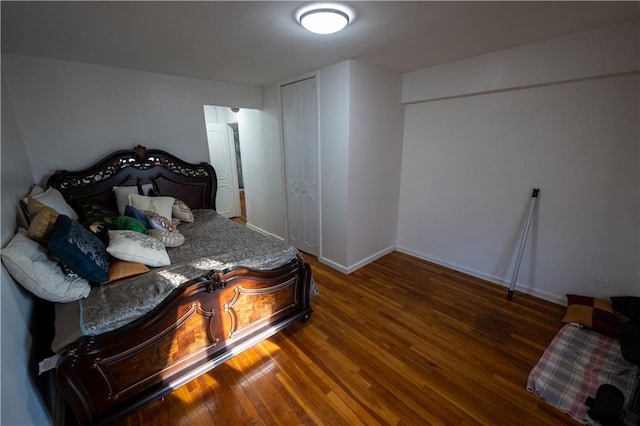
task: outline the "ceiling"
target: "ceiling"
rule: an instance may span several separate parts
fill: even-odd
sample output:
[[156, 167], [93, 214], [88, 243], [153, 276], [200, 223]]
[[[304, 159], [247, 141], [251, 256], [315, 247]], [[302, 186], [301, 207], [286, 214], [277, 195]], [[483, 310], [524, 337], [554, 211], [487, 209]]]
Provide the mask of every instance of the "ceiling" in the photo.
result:
[[400, 72], [405, 72], [520, 45], [640, 18], [640, 2], [583, 2], [527, 1], [523, 2], [393, 1], [349, 2], [356, 14], [355, 21], [341, 32], [326, 37], [305, 31], [294, 19], [295, 10], [307, 2], [288, 1], [228, 2], [126, 2], [13, 2], [1, 1], [2, 52], [60, 59], [198, 78], [263, 86], [348, 59], [352, 59]]

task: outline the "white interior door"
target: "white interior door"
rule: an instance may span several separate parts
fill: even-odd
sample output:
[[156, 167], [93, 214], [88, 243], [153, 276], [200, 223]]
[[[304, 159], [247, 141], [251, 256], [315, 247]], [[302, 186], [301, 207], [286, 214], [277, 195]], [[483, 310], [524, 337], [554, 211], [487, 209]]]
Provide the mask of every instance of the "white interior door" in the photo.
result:
[[318, 170], [316, 116], [316, 98], [315, 77], [286, 85], [281, 87], [283, 120], [283, 130], [285, 161], [287, 216], [287, 227], [288, 241], [301, 250], [314, 255], [318, 255], [318, 191], [317, 176]]
[[227, 124], [217, 123], [206, 123], [210, 162], [215, 169], [218, 182], [216, 200], [216, 211], [223, 216], [228, 218], [240, 216], [240, 204], [239, 191], [234, 142], [230, 134]]

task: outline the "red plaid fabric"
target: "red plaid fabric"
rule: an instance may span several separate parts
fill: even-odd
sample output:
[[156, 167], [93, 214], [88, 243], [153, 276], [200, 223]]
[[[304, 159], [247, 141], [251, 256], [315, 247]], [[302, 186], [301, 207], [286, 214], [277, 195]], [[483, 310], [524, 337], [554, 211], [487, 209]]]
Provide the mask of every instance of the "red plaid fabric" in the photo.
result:
[[638, 367], [623, 359], [617, 339], [586, 329], [567, 324], [560, 330], [529, 375], [527, 382], [527, 390], [537, 395], [551, 405], [582, 422], [586, 421], [588, 408], [585, 404], [587, 397], [595, 395], [600, 384], [612, 384], [622, 391], [625, 397], [625, 409], [638, 379]]

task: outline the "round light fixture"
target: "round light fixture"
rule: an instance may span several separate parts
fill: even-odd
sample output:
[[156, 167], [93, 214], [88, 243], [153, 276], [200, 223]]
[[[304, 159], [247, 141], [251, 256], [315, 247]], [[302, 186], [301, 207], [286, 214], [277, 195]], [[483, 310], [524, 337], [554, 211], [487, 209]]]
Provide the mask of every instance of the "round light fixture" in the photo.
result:
[[305, 29], [318, 34], [331, 34], [339, 31], [346, 27], [352, 20], [353, 14], [350, 9], [340, 4], [326, 3], [307, 5], [299, 10], [296, 17], [298, 21]]
[[319, 34], [331, 34], [342, 30], [349, 22], [348, 16], [344, 13], [335, 9], [319, 9], [309, 11], [301, 15], [300, 20], [300, 24], [309, 31]]

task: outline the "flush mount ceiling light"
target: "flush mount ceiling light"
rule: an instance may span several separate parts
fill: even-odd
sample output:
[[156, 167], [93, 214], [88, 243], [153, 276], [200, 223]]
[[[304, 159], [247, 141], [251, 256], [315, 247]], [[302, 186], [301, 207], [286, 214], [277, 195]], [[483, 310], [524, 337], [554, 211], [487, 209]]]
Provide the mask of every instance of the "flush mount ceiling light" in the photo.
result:
[[312, 32], [319, 34], [331, 34], [339, 31], [346, 27], [353, 19], [353, 14], [351, 10], [344, 5], [328, 3], [317, 4], [309, 5], [302, 8], [296, 13], [296, 19], [303, 27]]

